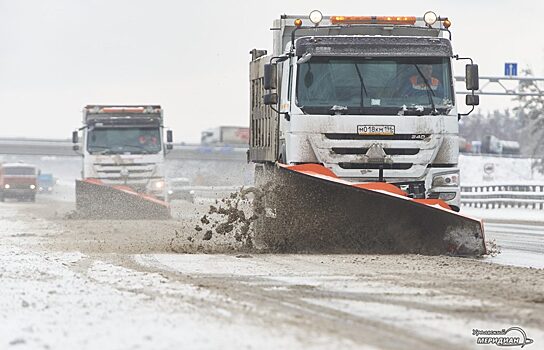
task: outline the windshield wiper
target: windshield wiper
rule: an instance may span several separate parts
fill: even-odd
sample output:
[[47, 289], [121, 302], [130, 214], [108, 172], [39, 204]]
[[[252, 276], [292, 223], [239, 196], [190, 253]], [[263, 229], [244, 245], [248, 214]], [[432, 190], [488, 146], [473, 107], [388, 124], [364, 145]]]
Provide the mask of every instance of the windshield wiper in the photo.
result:
[[334, 115], [339, 115], [347, 113], [348, 107], [346, 106], [334, 105], [328, 110], [334, 113]]
[[[147, 154], [154, 153], [154, 151], [148, 149], [141, 145], [134, 145], [127, 144], [119, 146], [122, 147], [132, 147], [137, 149], [141, 151], [142, 151], [143, 154]], [[158, 153], [158, 150], [157, 151]]]
[[[100, 145], [91, 145], [93, 146], [89, 146], [89, 152], [93, 154], [98, 154], [102, 155], [106, 154], [110, 154], [114, 153], [108, 146]], [[95, 150], [95, 148], [98, 148], [102, 150]]]
[[438, 113], [434, 102], [433, 97], [435, 94], [427, 79], [421, 71], [417, 64], [414, 64], [415, 67], [418, 73], [423, 80], [424, 83], [426, 87], [426, 91], [429, 101], [430, 104], [432, 108], [431, 113], [431, 115], [437, 115]]
[[355, 64], [355, 68], [361, 84], [360, 95], [360, 107], [363, 108], [364, 108], [364, 94], [366, 94], [368, 97], [368, 93], [366, 89], [362, 75], [359, 68], [357, 64]]
[[420, 116], [424, 115], [425, 108], [423, 106], [419, 105], [413, 105], [409, 106], [403, 105], [398, 112], [398, 115], [402, 116], [405, 115], [415, 115]]

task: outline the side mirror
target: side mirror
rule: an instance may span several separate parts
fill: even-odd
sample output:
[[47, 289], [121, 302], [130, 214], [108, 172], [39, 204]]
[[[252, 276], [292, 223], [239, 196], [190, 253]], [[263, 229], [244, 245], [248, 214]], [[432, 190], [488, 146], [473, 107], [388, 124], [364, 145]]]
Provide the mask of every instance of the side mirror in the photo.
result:
[[173, 149], [173, 145], [171, 143], [167, 143], [169, 144], [166, 144], [166, 149], [168, 150], [172, 150]]
[[476, 64], [469, 64], [465, 66], [465, 77], [466, 89], [469, 90], [479, 90], [479, 80], [478, 65]]
[[168, 143], [172, 143], [173, 141], [173, 134], [172, 130], [167, 130], [167, 141]]
[[310, 53], [306, 53], [297, 60], [297, 64], [303, 64], [307, 62], [312, 58], [312, 54]]
[[72, 136], [72, 143], [76, 144], [77, 143], [79, 142], [78, 131], [76, 130], [77, 131], [73, 131]]
[[265, 105], [276, 105], [278, 102], [278, 97], [277, 93], [272, 93], [264, 95], [263, 100], [265, 101], [263, 101]]
[[478, 106], [479, 104], [479, 96], [477, 95], [466, 95], [465, 102], [467, 106]]
[[276, 89], [277, 87], [277, 65], [275, 64], [265, 64], [264, 67], [264, 89], [267, 90]]

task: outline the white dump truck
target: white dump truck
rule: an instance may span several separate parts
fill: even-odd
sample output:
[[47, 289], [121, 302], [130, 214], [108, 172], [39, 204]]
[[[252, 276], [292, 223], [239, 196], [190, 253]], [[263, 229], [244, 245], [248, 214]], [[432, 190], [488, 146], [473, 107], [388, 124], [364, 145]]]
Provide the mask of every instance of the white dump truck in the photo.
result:
[[[455, 55], [451, 44], [450, 19], [428, 12], [421, 17], [407, 16], [324, 16], [318, 11], [312, 11], [309, 16], [283, 15], [272, 24], [272, 51], [255, 49], [250, 52], [250, 137], [249, 160], [256, 163], [256, 174], [258, 178], [267, 173], [283, 174], [285, 178], [278, 183], [299, 183], [293, 187], [283, 186], [283, 192], [273, 197], [282, 203], [267, 211], [270, 219], [290, 225], [311, 235], [313, 231], [352, 232], [354, 237], [369, 233], [371, 227], [377, 232], [361, 241], [368, 242], [381, 234], [393, 240], [399, 237], [401, 229], [396, 223], [411, 231], [423, 242], [434, 234], [443, 235], [462, 229], [460, 235], [479, 236], [467, 251], [480, 252], [484, 251], [482, 226], [475, 222], [470, 230], [466, 228], [466, 222], [456, 214], [460, 207], [458, 155], [458, 121], [464, 114], [460, 112], [478, 104], [478, 67], [470, 61], [466, 66], [466, 88], [473, 91], [462, 104], [455, 96], [452, 61], [464, 58]], [[304, 220], [297, 212], [309, 207], [311, 220]], [[321, 233], [313, 242], [324, 241], [328, 233]], [[435, 227], [423, 227], [426, 218]], [[460, 220], [453, 224], [451, 213]], [[433, 215], [437, 206], [445, 209]], [[387, 198], [379, 197], [386, 192], [392, 194]], [[353, 189], [341, 194], [347, 185]], [[420, 252], [426, 250], [415, 248], [408, 251]], [[360, 191], [361, 187], [375, 192]]]
[[[460, 102], [455, 95], [451, 61], [460, 58], [453, 53], [450, 38], [450, 21], [431, 12], [420, 18], [403, 16], [337, 16], [323, 17], [317, 10], [309, 16], [283, 16], [273, 23], [273, 54], [267, 55], [265, 50], [253, 50], [250, 70], [251, 80], [251, 130], [250, 161], [262, 163], [279, 161], [287, 164], [318, 163], [333, 171], [337, 176], [348, 181], [381, 181], [395, 184], [415, 198], [441, 198], [458, 211], [459, 206], [458, 125]], [[477, 65], [467, 65], [467, 89], [478, 89]], [[478, 95], [469, 95], [466, 100], [468, 105], [478, 105]]]
[[[93, 207], [94, 212], [103, 207], [110, 211], [117, 206], [127, 206], [127, 198], [119, 198], [126, 203], [114, 203], [108, 195], [122, 192], [126, 194], [130, 193], [135, 202], [159, 202], [164, 200], [166, 196], [165, 171], [165, 151], [172, 148], [172, 132], [168, 130], [164, 141], [163, 110], [159, 105], [88, 105], [83, 108], [83, 127], [73, 132], [72, 139], [75, 149], [80, 151], [83, 157], [82, 179], [76, 183], [76, 203], [79, 210]], [[99, 199], [95, 194], [99, 192], [103, 192]], [[79, 135], [81, 131], [82, 136], [80, 141]]]

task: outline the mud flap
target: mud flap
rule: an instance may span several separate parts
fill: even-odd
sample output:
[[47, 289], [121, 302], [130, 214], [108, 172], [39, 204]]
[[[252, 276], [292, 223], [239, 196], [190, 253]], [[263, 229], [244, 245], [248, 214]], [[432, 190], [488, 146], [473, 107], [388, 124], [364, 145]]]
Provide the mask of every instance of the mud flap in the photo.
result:
[[266, 211], [265, 226], [274, 229], [255, 232], [264, 243], [275, 250], [286, 251], [378, 253], [412, 253], [430, 255], [444, 254], [478, 256], [486, 253], [482, 222], [453, 212], [443, 201], [437, 200], [416, 201], [409, 198], [399, 189], [393, 185], [382, 183], [369, 183], [355, 184], [339, 179], [330, 170], [315, 164], [293, 166], [278, 165], [274, 171], [274, 191], [267, 191], [265, 202]]
[[103, 184], [98, 180], [91, 179], [76, 180], [76, 209], [83, 217], [103, 219], [127, 219], [131, 220], [140, 219], [167, 219], [171, 217], [169, 204], [154, 197], [136, 192], [125, 186], [110, 186]]

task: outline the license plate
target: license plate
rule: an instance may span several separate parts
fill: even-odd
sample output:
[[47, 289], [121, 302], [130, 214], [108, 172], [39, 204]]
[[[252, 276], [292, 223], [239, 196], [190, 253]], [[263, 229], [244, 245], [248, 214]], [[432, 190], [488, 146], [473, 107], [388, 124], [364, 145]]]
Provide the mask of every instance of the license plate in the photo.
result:
[[357, 129], [359, 135], [395, 135], [395, 126], [393, 125], [359, 125], [358, 124]]

